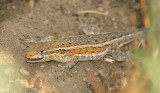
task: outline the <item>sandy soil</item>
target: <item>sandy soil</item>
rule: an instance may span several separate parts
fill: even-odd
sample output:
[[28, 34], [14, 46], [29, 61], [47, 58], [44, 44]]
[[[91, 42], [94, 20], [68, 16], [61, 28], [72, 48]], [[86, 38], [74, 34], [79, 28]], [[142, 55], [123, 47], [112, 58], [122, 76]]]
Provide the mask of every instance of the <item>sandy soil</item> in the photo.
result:
[[[139, 2], [136, 0], [72, 0], [37, 0], [35, 3], [35, 8], [31, 10], [27, 2], [20, 0], [2, 0], [0, 3], [0, 57], [1, 81], [2, 79], [0, 90], [3, 93], [48, 93], [116, 93], [126, 86], [127, 86], [130, 75], [129, 76], [130, 71], [128, 69], [133, 65], [129, 62], [117, 63], [109, 63], [102, 61], [93, 61], [79, 62], [75, 67], [71, 69], [66, 73], [63, 72], [62, 69], [65, 65], [54, 61], [50, 62], [42, 63], [31, 64], [26, 62], [25, 56], [29, 43], [23, 42], [23, 40], [31, 37], [38, 40], [46, 36], [53, 36], [57, 39], [64, 36], [80, 35], [84, 34], [82, 30], [84, 26], [92, 25], [96, 25], [98, 24], [102, 32], [115, 31], [127, 31], [132, 28], [131, 15], [136, 14], [137, 19], [136, 24], [138, 28], [142, 27], [141, 15], [139, 8]], [[76, 12], [90, 10], [99, 11], [106, 14], [105, 15], [97, 14], [78, 14]]]

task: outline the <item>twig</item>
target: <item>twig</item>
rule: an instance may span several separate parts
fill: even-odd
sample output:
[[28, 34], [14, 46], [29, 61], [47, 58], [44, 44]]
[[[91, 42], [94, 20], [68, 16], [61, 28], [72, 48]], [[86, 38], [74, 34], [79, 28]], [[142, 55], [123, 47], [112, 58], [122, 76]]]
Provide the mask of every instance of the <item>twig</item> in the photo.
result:
[[97, 11], [85, 10], [87, 11], [79, 11], [77, 12], [78, 16], [80, 14], [86, 14], [87, 13], [92, 14], [105, 15], [105, 16], [109, 14], [107, 13], [105, 13]]

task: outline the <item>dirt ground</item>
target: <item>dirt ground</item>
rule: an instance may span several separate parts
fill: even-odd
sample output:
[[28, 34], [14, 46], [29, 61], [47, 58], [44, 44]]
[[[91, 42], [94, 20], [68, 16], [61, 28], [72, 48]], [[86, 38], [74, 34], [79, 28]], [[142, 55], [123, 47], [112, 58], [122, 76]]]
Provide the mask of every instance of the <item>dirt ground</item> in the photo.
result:
[[[55, 36], [56, 39], [66, 36], [82, 35], [84, 34], [82, 31], [83, 27], [90, 25], [99, 25], [100, 31], [104, 32], [115, 31], [127, 31], [133, 28], [133, 24], [131, 20], [131, 15], [136, 14], [136, 22], [137, 28], [142, 27], [142, 23], [139, 3], [138, 0], [36, 0], [34, 8], [31, 10], [29, 4], [24, 0], [1, 0], [0, 3], [0, 60], [1, 78], [0, 89], [1, 93], [117, 93], [121, 91], [128, 83], [130, 77], [130, 73], [129, 68], [133, 67], [130, 62], [116, 63], [109, 63], [102, 61], [91, 61], [79, 62], [75, 67], [71, 69], [66, 73], [63, 72], [62, 69], [65, 65], [54, 61], [43, 63], [34, 63], [36, 64], [27, 63], [25, 57], [29, 43], [22, 41], [31, 37], [36, 40], [38, 40], [47, 36]], [[88, 11], [86, 10], [99, 11], [105, 14], [88, 13], [83, 14], [76, 14], [80, 11]]]

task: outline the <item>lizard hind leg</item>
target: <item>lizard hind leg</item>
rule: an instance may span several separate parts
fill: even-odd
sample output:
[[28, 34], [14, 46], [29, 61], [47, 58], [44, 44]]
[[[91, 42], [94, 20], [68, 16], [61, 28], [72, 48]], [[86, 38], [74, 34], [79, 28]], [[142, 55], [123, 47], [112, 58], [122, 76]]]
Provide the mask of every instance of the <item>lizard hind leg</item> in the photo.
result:
[[112, 46], [112, 47], [110, 51], [109, 51], [114, 60], [120, 62], [126, 61], [127, 57], [128, 58], [127, 54], [122, 52], [121, 49], [117, 46], [119, 45], [116, 45]]
[[82, 31], [87, 35], [96, 34], [100, 34], [101, 32], [100, 31], [100, 27], [99, 29], [98, 25], [89, 25], [84, 27], [83, 27]]
[[32, 42], [36, 43], [43, 42], [54, 41], [55, 39], [55, 37], [53, 36], [47, 36], [41, 39], [42, 40], [37, 40], [33, 39], [30, 35], [30, 39], [23, 39], [23, 42], [27, 42], [31, 43]]

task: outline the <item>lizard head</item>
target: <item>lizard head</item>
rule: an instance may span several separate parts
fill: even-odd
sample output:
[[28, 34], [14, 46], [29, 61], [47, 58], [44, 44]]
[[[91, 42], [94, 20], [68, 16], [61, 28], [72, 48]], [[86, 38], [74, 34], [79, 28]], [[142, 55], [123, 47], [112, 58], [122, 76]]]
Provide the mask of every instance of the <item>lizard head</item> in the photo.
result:
[[49, 54], [48, 56], [45, 50], [45, 47], [47, 45], [42, 43], [42, 42], [40, 43], [31, 43], [29, 46], [26, 56], [27, 62], [34, 62], [32, 63], [37, 62], [44, 62], [49, 61]]

